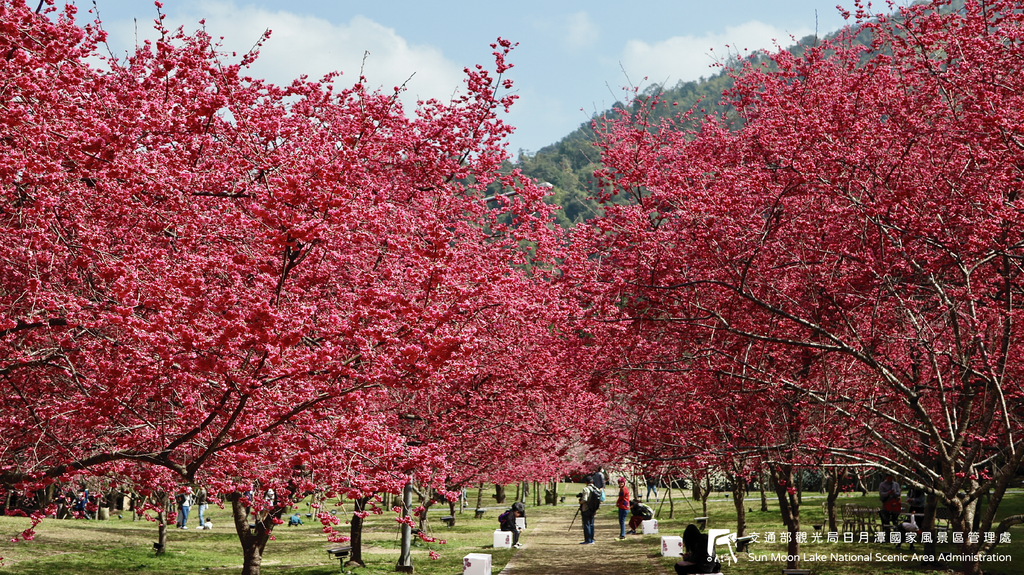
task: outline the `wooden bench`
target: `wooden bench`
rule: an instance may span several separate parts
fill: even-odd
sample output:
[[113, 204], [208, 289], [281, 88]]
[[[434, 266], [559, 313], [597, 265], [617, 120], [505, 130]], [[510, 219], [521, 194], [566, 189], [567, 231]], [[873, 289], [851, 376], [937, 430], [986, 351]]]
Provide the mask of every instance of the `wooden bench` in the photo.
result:
[[343, 546], [332, 548], [326, 550], [329, 556], [340, 560], [341, 568], [344, 570], [345, 561], [351, 552], [352, 546]]
[[438, 519], [445, 524], [450, 528], [454, 527], [455, 521], [455, 517], [450, 515], [448, 516], [443, 516]]

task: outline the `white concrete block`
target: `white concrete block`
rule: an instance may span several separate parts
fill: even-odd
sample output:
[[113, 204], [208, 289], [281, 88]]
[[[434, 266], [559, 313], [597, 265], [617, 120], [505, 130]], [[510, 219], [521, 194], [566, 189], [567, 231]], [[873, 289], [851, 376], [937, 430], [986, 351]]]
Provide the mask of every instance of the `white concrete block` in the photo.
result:
[[655, 518], [650, 520], [644, 520], [642, 523], [642, 534], [658, 534], [658, 522]]
[[683, 541], [681, 536], [661, 536], [661, 548], [663, 556], [676, 557], [681, 557], [683, 554]]
[[492, 556], [489, 554], [472, 553], [465, 556], [463, 563], [464, 566], [463, 575], [492, 575], [491, 566]]
[[495, 530], [493, 537], [493, 548], [511, 548], [513, 539], [512, 532], [497, 530]]

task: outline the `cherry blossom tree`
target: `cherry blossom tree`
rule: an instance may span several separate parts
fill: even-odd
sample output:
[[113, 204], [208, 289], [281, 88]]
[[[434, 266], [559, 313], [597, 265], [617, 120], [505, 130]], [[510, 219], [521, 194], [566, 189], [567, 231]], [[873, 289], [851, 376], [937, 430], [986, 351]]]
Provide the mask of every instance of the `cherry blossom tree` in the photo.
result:
[[[658, 361], [694, 357], [695, 380], [732, 389], [738, 379], [798, 398], [792, 416], [812, 408], [821, 412], [819, 432], [799, 439], [803, 451], [827, 450], [834, 463], [892, 471], [951, 510], [953, 531], [994, 532], [994, 540], [965, 541], [959, 549], [964, 556], [989, 552], [1021, 515], [993, 521], [1000, 502], [1022, 459], [1020, 373], [1012, 359], [1020, 353], [1019, 306], [1022, 223], [1019, 192], [1023, 163], [1021, 57], [1024, 16], [1012, 1], [968, 2], [956, 12], [940, 1], [900, 9], [893, 16], [877, 15], [858, 5], [856, 26], [836, 40], [813, 46], [799, 56], [784, 51], [739, 67], [734, 88], [726, 97], [738, 114], [737, 130], [728, 130], [724, 120], [692, 110], [680, 120], [701, 119], [696, 131], [679, 131], [674, 120], [654, 127], [639, 112], [606, 126], [604, 148], [608, 192], [632, 196], [628, 206], [606, 208], [604, 217], [575, 235], [572, 278], [603, 301], [590, 307], [607, 321], [673, 326], [676, 336], [645, 340], [662, 347]], [[962, 569], [979, 574], [981, 565], [967, 560]]]
[[[291, 494], [319, 487], [379, 491], [409, 468], [427, 468], [443, 456], [435, 449], [415, 449], [390, 425], [398, 408], [391, 400], [417, 390], [448, 385], [454, 365], [471, 361], [499, 322], [514, 321], [520, 309], [538, 315], [536, 294], [556, 253], [542, 191], [517, 175], [499, 176], [508, 127], [497, 116], [513, 102], [502, 75], [511, 43], [500, 39], [494, 46], [495, 70], [467, 69], [465, 91], [450, 102], [427, 101], [407, 115], [394, 94], [369, 92], [364, 78], [338, 91], [339, 75], [278, 86], [244, 75], [256, 52], [236, 58], [220, 53], [207, 34], [167, 30], [157, 21], [158, 40], [146, 43], [125, 60], [94, 61], [104, 34], [98, 24], [78, 26], [73, 6], [36, 13], [19, 0], [0, 4], [3, 108], [0, 168], [3, 283], [0, 328], [0, 436], [0, 486], [30, 490], [83, 473], [117, 473], [144, 489], [172, 492], [175, 483], [204, 484], [230, 501], [245, 556], [243, 573], [258, 573], [263, 548]], [[489, 184], [517, 191], [487, 200]]]

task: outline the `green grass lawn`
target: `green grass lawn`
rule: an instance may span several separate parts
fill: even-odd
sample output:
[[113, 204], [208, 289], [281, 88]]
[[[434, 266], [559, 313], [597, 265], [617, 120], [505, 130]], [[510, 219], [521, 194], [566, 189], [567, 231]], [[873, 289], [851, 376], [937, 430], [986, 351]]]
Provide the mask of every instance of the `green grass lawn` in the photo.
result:
[[[242, 563], [240, 548], [226, 509], [211, 508], [214, 531], [169, 530], [167, 554], [157, 557], [151, 547], [157, 536], [156, 523], [115, 518], [109, 521], [46, 520], [39, 526], [36, 541], [13, 543], [8, 540], [29, 524], [25, 518], [0, 517], [0, 556], [4, 557], [1, 573], [50, 575], [130, 573], [178, 574], [239, 571]], [[474, 519], [472, 508], [457, 516], [455, 528], [447, 528], [436, 519], [447, 514], [447, 507], [431, 509], [433, 535], [448, 540], [446, 544], [416, 542], [413, 548], [415, 572], [431, 575], [461, 573], [463, 555], [482, 552], [491, 554], [496, 575], [512, 556], [511, 550], [491, 549], [491, 535], [497, 524], [498, 507], [485, 496], [484, 505], [492, 507], [481, 520]], [[897, 552], [891, 544], [830, 543], [824, 542], [802, 544], [802, 555], [825, 555], [826, 561], [802, 563], [817, 575], [897, 574], [935, 572], [921, 569], [909, 551]], [[330, 546], [318, 523], [303, 517], [307, 524], [297, 527], [278, 526], [263, 556], [264, 573], [339, 574], [339, 561], [328, 558], [325, 550]], [[400, 547], [399, 529], [391, 513], [369, 517], [364, 531], [364, 557], [368, 567], [351, 569], [355, 575], [393, 573]], [[728, 574], [779, 574], [786, 563], [771, 560], [772, 553], [785, 554], [785, 545], [762, 542], [752, 547], [750, 554], [738, 554], [739, 563], [722, 568]], [[674, 518], [668, 518], [669, 504], [661, 506], [660, 535], [681, 534], [686, 525], [700, 512], [700, 502], [684, 500], [678, 490], [674, 499]], [[985, 565], [986, 572], [1024, 575], [1024, 527], [1014, 527], [1009, 544], [998, 546], [997, 553], [1020, 559]], [[783, 532], [777, 505], [769, 498], [769, 512], [759, 512], [760, 502], [755, 492], [747, 504], [748, 533]], [[735, 513], [732, 501], [718, 494], [709, 501], [709, 527], [735, 529]], [[813, 525], [822, 523], [821, 496], [806, 492], [800, 514], [810, 542]], [[568, 506], [536, 508], [529, 506], [527, 516], [533, 520], [555, 513], [570, 518], [576, 509]], [[1003, 501], [1000, 516], [1024, 512], [1024, 493], [1014, 492]], [[831, 554], [872, 554], [872, 562], [832, 560]], [[841, 497], [840, 503], [878, 504], [875, 497]], [[641, 545], [650, 545], [650, 555], [657, 555], [659, 538], [647, 535]], [[571, 484], [565, 490], [569, 504], [581, 486]], [[907, 560], [874, 560], [874, 553], [903, 557]], [[669, 573], [675, 558], [657, 558]], [[606, 503], [599, 513], [614, 516], [614, 505]], [[428, 551], [437, 551], [442, 558], [430, 561]], [[940, 552], [956, 551], [952, 546], [940, 546]], [[476, 492], [471, 490], [470, 503], [475, 503]], [[338, 529], [347, 532], [347, 524]], [[348, 516], [339, 508], [339, 515]]]
[[[904, 545], [898, 551], [893, 544], [844, 542], [827, 543], [827, 527], [822, 508], [823, 496], [813, 492], [804, 494], [801, 510], [801, 530], [807, 533], [807, 543], [801, 545], [800, 554], [805, 559], [816, 557], [818, 561], [804, 560], [799, 567], [812, 569], [814, 575], [850, 575], [866, 573], [894, 574], [911, 573], [943, 573], [958, 567], [955, 563], [942, 570], [925, 569], [920, 566], [923, 547], [919, 542], [915, 547], [916, 556]], [[785, 560], [773, 560], [773, 556], [785, 555], [787, 550], [785, 544], [764, 542], [766, 532], [775, 532], [777, 542], [780, 533], [784, 531], [777, 503], [769, 496], [769, 512], [760, 512], [760, 495], [755, 491], [747, 501], [747, 533], [761, 533], [761, 542], [752, 546], [749, 553], [737, 554], [738, 564], [723, 566], [723, 571], [732, 574], [779, 574], [785, 566]], [[1011, 528], [1011, 543], [998, 546], [995, 553], [1006, 556], [1006, 560], [982, 565], [987, 574], [1024, 575], [1024, 525]], [[667, 519], [667, 505], [663, 505], [659, 527], [660, 534], [680, 534], [694, 516], [691, 506], [699, 513], [701, 509], [699, 501], [688, 501], [674, 498], [676, 518]], [[736, 515], [733, 502], [721, 495], [708, 502], [709, 527], [736, 530]], [[1002, 502], [997, 518], [1024, 513], [1024, 492], [1011, 492]], [[841, 495], [836, 506], [849, 503], [870, 507], [879, 506], [878, 498], [874, 494], [864, 497]], [[821, 542], [813, 542], [814, 524], [824, 524]], [[957, 553], [954, 544], [936, 546], [939, 553]], [[860, 559], [867, 555], [871, 557], [870, 563]], [[664, 558], [666, 566], [675, 562]], [[845, 556], [854, 560], [842, 560]]]

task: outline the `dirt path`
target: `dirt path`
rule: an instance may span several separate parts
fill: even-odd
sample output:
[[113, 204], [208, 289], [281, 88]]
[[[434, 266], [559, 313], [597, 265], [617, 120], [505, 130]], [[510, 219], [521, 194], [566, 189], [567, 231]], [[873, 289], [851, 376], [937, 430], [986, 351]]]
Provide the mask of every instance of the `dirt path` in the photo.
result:
[[656, 535], [627, 535], [627, 540], [618, 540], [619, 530], [616, 516], [602, 507], [595, 521], [595, 545], [579, 545], [583, 538], [579, 518], [575, 522], [570, 533], [569, 525], [573, 515], [562, 508], [555, 514], [546, 515], [530, 522], [521, 537], [522, 546], [499, 575], [550, 575], [554, 573], [565, 575], [616, 575], [626, 573], [631, 574], [671, 575], [671, 568], [662, 566], [659, 552], [660, 538]]

